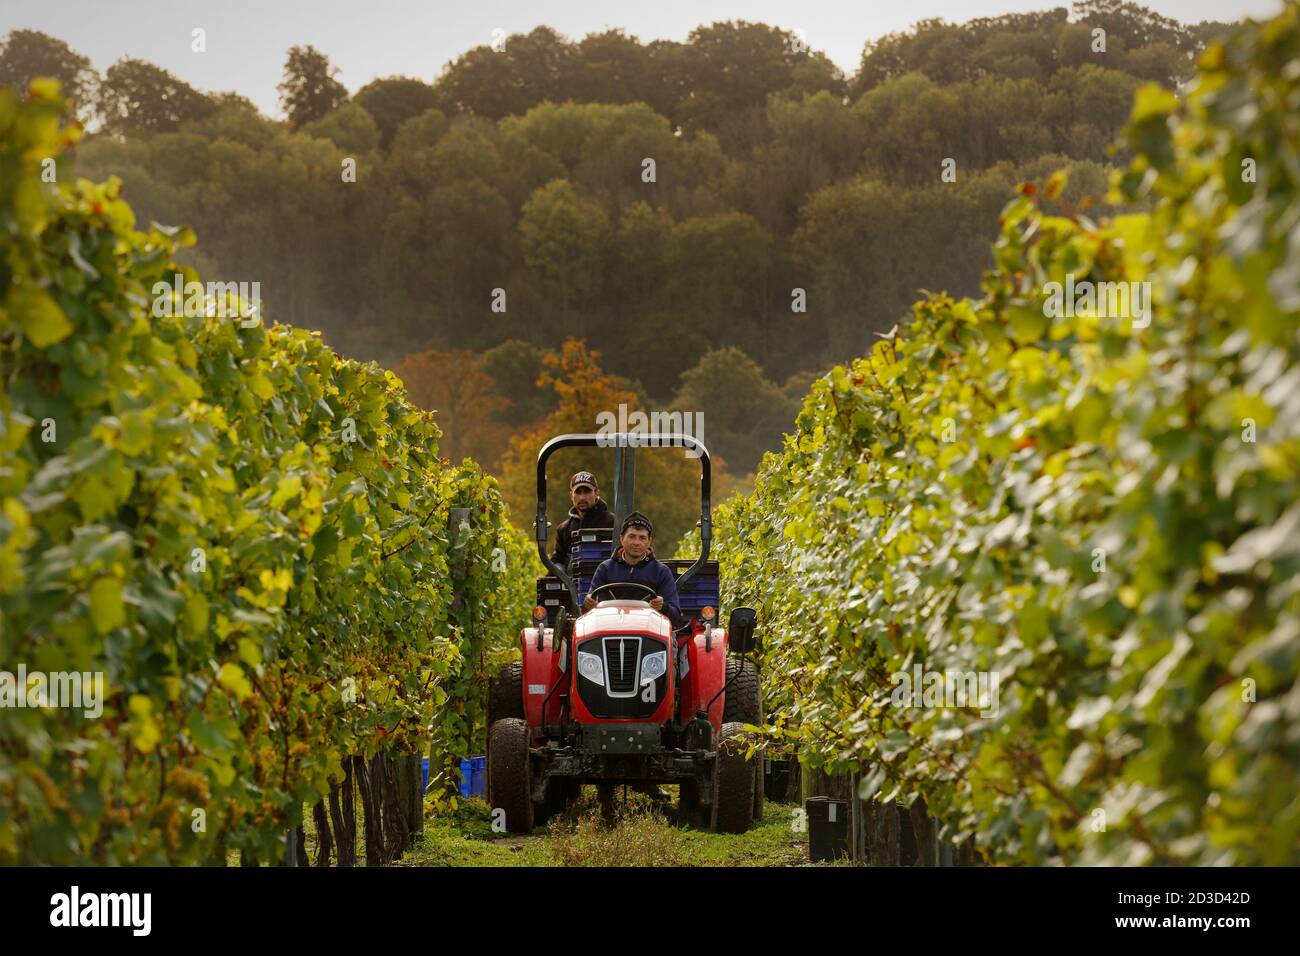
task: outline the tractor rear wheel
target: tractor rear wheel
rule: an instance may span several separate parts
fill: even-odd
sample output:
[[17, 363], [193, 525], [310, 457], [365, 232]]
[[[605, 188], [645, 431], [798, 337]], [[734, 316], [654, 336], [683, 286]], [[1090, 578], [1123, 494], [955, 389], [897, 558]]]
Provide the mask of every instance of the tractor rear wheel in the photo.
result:
[[755, 775], [755, 762], [746, 759], [743, 751], [750, 735], [744, 732], [739, 722], [723, 723], [713, 768], [713, 798], [710, 815], [710, 828], [711, 832], [744, 833], [749, 829], [753, 821]]
[[[728, 659], [726, 666], [727, 690], [724, 696], [723, 722], [736, 722], [761, 725], [763, 720], [761, 685], [756, 666], [752, 662], [736, 659]], [[753, 814], [755, 821], [761, 821], [764, 812], [765, 782], [763, 757], [761, 750], [753, 759], [757, 765], [753, 804]]]
[[531, 795], [531, 782], [529, 746], [530, 732], [526, 721], [516, 718], [506, 718], [495, 721], [490, 727], [488, 753], [488, 799], [493, 812], [499, 809], [504, 810], [507, 832], [527, 835], [534, 827], [534, 807]]
[[756, 667], [751, 661], [729, 658], [726, 663], [726, 677], [727, 687], [724, 696], [723, 723], [734, 722], [757, 724], [762, 720], [762, 711], [759, 679]]
[[489, 680], [487, 707], [487, 721], [490, 728], [498, 719], [515, 718], [521, 719], [525, 717], [523, 701], [523, 666], [521, 660], [502, 665]]

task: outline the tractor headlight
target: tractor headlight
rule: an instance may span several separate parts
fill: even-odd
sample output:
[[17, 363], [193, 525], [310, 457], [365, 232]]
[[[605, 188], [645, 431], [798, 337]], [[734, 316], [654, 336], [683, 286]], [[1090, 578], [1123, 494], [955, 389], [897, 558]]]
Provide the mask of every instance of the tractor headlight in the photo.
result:
[[648, 655], [643, 659], [641, 667], [641, 679], [643, 683], [656, 679], [667, 672], [667, 651], [659, 651]]
[[604, 686], [604, 677], [602, 660], [598, 655], [582, 651], [577, 651], [577, 667], [579, 674], [600, 685]]

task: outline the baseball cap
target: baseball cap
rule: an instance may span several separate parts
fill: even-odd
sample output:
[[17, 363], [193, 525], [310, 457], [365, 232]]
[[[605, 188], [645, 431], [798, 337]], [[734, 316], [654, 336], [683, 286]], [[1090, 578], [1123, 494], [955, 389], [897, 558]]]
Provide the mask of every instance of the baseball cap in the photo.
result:
[[594, 475], [588, 471], [579, 471], [572, 476], [570, 482], [571, 490], [580, 484], [589, 484], [594, 490], [597, 486]]

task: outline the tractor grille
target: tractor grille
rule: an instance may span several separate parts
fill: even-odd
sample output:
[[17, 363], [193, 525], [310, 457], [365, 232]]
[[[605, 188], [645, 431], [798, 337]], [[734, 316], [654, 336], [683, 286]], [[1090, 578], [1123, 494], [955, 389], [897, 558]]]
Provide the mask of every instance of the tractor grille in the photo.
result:
[[625, 696], [634, 694], [636, 690], [636, 680], [639, 670], [641, 638], [633, 636], [607, 637], [603, 639], [607, 685], [612, 696]]
[[648, 636], [628, 635], [608, 635], [591, 639], [579, 645], [578, 649], [601, 657], [604, 670], [604, 681], [599, 684], [588, 679], [575, 677], [577, 692], [592, 716], [601, 719], [647, 719], [673, 691], [670, 685], [670, 674], [663, 674], [653, 680], [653, 689], [641, 682], [641, 668], [647, 656], [666, 650], [668, 645], [662, 640]]

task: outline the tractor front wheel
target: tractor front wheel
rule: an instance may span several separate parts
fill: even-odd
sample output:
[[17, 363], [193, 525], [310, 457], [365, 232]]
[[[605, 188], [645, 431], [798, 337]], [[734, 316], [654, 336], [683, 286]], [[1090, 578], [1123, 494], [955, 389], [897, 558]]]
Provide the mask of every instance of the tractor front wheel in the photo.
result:
[[710, 815], [710, 828], [711, 832], [745, 833], [753, 823], [755, 775], [755, 762], [746, 759], [743, 749], [749, 738], [737, 721], [722, 724], [713, 770], [713, 798]]
[[515, 717], [496, 720], [490, 727], [488, 753], [488, 799], [494, 815], [498, 809], [504, 811], [506, 828], [509, 833], [528, 834], [534, 827], [534, 809], [531, 793], [530, 755], [529, 750], [530, 731], [526, 722]]

